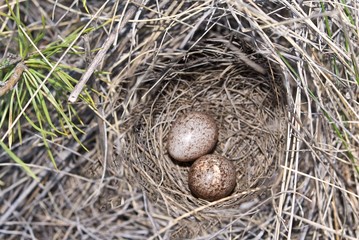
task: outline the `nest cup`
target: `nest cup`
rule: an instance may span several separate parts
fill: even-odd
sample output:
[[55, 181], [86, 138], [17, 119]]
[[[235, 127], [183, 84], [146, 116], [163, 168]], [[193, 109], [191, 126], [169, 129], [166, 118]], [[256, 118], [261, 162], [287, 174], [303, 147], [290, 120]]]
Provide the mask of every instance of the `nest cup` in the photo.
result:
[[[180, 163], [173, 160], [169, 155], [166, 148], [168, 135], [172, 124], [176, 118], [190, 111], [197, 111], [207, 113], [214, 117], [219, 128], [219, 139], [213, 153], [219, 154], [228, 158], [235, 164], [237, 173], [237, 183], [233, 194], [248, 192], [272, 181], [278, 170], [277, 166], [284, 149], [285, 118], [284, 103], [281, 82], [278, 76], [271, 74], [260, 74], [256, 71], [218, 47], [215, 55], [209, 48], [199, 44], [195, 50], [189, 52], [185, 59], [178, 62], [162, 81], [156, 82], [157, 88], [154, 94], [149, 94], [145, 102], [136, 106], [131, 116], [132, 128], [128, 133], [124, 142], [129, 145], [123, 148], [131, 151], [127, 153], [129, 166], [133, 171], [134, 177], [145, 190], [151, 200], [175, 217], [202, 205], [208, 202], [192, 196], [188, 187], [188, 171], [191, 163]], [[213, 208], [222, 209], [234, 208], [241, 202], [237, 200], [249, 195], [243, 194], [218, 204]], [[256, 61], [267, 67], [268, 73], [272, 72], [263, 57], [256, 55]], [[250, 51], [250, 47], [246, 46], [246, 51]], [[202, 214], [211, 214], [209, 210]], [[223, 58], [222, 62], [217, 60]]]
[[[131, 170], [130, 181], [139, 183], [150, 200], [162, 214], [176, 218], [210, 202], [192, 196], [188, 186], [188, 171], [192, 163], [182, 163], [174, 161], [167, 152], [167, 140], [171, 126], [178, 117], [191, 111], [195, 111], [208, 113], [216, 120], [219, 130], [219, 139], [213, 152], [226, 157], [234, 163], [237, 173], [236, 186], [229, 199], [214, 204], [195, 214], [204, 229], [213, 224], [214, 220], [223, 224], [230, 222], [233, 214], [243, 211], [240, 205], [244, 202], [259, 202], [254, 200], [270, 194], [268, 190], [278, 175], [278, 165], [281, 160], [285, 149], [286, 115], [286, 102], [281, 76], [266, 58], [256, 53], [250, 45], [242, 40], [234, 39], [229, 35], [225, 36], [218, 41], [209, 36], [200, 41], [183, 55], [175, 59], [169, 59], [164, 56], [157, 60], [166, 67], [159, 67], [147, 72], [147, 78], [151, 79], [141, 86], [142, 92], [137, 91], [139, 101], [131, 110], [127, 118], [127, 132], [123, 139], [121, 147], [125, 165]], [[184, 222], [174, 236], [180, 237], [192, 237], [199, 234], [198, 232], [190, 234], [189, 226], [195, 226], [192, 219], [184, 219]], [[233, 44], [248, 58], [247, 62], [240, 58], [223, 43]], [[186, 221], [191, 221], [188, 226]]]

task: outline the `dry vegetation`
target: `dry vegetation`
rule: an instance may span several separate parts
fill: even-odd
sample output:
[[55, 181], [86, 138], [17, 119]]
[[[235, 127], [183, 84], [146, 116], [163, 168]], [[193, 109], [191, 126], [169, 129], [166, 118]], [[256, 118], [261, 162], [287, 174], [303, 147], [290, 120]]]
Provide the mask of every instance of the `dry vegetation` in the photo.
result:
[[[0, 234], [2, 239], [359, 239], [359, 48], [359, 2], [267, 1], [139, 1], [24, 1], [0, 1], [0, 68], [1, 78], [15, 76], [11, 71], [18, 62], [26, 65], [16, 87], [0, 97]], [[235, 163], [238, 176], [236, 190], [229, 197], [213, 202], [197, 199], [190, 194], [187, 184], [188, 164], [178, 164], [167, 156], [166, 139], [171, 124], [178, 115], [191, 110], [207, 111], [214, 116], [220, 127], [220, 138], [214, 151], [229, 158]], [[32, 178], [7, 148], [13, 151], [39, 179]], [[29, 37], [30, 51], [26, 54], [19, 43], [22, 35]], [[78, 81], [86, 84], [81, 95], [77, 100], [73, 90]], [[18, 10], [21, 25], [7, 15]], [[23, 104], [14, 117], [10, 114], [17, 101]], [[37, 84], [31, 81], [36, 72], [42, 74]], [[41, 118], [41, 111], [48, 112], [50, 116]], [[61, 119], [67, 115], [71, 123]], [[46, 111], [36, 105], [48, 106]], [[43, 38], [34, 41], [43, 32]]]

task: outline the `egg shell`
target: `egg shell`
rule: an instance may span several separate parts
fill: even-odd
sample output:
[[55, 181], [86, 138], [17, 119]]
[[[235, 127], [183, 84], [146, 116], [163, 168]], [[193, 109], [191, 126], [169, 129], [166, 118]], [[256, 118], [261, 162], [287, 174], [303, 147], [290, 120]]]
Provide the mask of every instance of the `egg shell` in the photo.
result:
[[236, 185], [236, 171], [233, 162], [219, 155], [214, 154], [210, 154], [201, 157], [192, 164], [189, 171], [188, 180], [188, 184], [191, 191], [194, 196], [200, 198], [210, 201], [214, 201], [230, 195]]
[[209, 115], [204, 113], [198, 112], [191, 112], [178, 118], [174, 123], [169, 133], [168, 141], [167, 146], [168, 152], [171, 157], [177, 161], [186, 162], [192, 161], [210, 152], [214, 147], [218, 139], [218, 128], [214, 119]]

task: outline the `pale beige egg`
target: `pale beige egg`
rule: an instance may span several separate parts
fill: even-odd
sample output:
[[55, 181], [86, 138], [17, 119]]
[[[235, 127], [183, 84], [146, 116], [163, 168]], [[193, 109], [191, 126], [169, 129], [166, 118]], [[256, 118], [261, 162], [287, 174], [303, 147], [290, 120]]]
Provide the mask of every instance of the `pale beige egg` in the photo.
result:
[[226, 158], [219, 155], [212, 154], [208, 154], [203, 156], [196, 160], [190, 168], [188, 178], [188, 182], [189, 188], [194, 196], [200, 198], [210, 201], [215, 201], [230, 195], [233, 191], [236, 185], [236, 172], [234, 164]]
[[210, 152], [214, 147], [218, 139], [218, 128], [214, 119], [209, 115], [205, 113], [197, 112], [190, 112], [178, 118], [173, 124], [171, 129], [169, 133], [167, 147], [169, 155], [174, 159], [178, 161], [185, 162], [192, 161]]

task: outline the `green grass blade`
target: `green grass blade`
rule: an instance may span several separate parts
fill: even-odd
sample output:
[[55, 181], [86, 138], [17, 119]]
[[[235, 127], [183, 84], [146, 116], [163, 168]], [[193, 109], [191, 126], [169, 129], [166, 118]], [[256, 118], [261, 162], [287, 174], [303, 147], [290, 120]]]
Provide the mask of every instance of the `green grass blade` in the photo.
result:
[[34, 180], [39, 181], [38, 177], [36, 176], [32, 170], [28, 167], [26, 163], [25, 163], [18, 157], [1, 141], [0, 140], [0, 145], [9, 156], [11, 158], [23, 168], [28, 175], [34, 179]]

